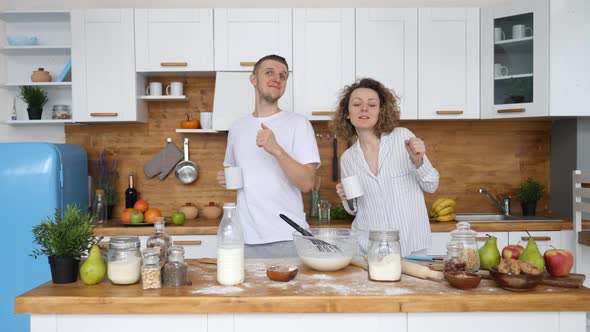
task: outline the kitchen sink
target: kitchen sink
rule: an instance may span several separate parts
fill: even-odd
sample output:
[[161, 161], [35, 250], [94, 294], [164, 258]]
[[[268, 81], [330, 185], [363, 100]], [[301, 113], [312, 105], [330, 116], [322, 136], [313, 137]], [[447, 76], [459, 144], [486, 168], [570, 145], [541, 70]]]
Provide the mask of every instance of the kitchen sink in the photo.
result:
[[456, 215], [456, 219], [459, 223], [460, 221], [473, 222], [539, 222], [560, 221], [564, 221], [557, 218], [552, 218], [540, 216], [525, 216], [511, 215], [507, 216], [503, 214], [483, 213], [459, 213]]

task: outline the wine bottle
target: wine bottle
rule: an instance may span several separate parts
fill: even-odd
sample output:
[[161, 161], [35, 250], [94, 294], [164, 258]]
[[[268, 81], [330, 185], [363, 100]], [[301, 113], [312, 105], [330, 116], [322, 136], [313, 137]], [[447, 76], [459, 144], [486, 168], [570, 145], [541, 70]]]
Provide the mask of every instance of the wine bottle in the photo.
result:
[[136, 189], [134, 188], [133, 175], [129, 175], [129, 186], [125, 192], [125, 204], [126, 208], [133, 208], [134, 205], [138, 199], [138, 193]]

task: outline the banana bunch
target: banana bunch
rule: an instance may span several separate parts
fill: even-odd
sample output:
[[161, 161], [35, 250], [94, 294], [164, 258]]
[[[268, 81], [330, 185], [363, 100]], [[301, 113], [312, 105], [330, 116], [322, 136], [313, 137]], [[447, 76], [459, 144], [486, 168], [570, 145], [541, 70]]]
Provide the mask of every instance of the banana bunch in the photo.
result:
[[429, 216], [432, 221], [438, 221], [442, 222], [455, 220], [456, 216], [454, 209], [456, 205], [456, 201], [452, 199], [443, 197], [438, 199], [433, 203], [431, 208], [429, 212]]

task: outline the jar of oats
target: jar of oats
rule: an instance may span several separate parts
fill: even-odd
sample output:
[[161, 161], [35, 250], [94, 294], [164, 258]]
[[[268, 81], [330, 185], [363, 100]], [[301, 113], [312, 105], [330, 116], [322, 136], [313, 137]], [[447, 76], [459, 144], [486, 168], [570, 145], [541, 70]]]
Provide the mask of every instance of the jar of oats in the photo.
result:
[[477, 232], [470, 229], [470, 224], [466, 222], [459, 222], [456, 226], [456, 230], [450, 232], [452, 242], [453, 241], [457, 241], [463, 245], [462, 254], [462, 258], [466, 265], [465, 267], [465, 271], [470, 272], [474, 272], [478, 270], [480, 266], [479, 256], [477, 242], [476, 243]]

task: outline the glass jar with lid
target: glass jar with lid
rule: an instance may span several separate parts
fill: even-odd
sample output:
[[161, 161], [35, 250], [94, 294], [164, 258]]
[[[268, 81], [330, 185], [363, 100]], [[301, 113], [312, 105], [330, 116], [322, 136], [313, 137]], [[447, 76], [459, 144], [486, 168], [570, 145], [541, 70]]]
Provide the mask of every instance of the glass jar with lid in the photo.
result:
[[368, 248], [367, 252], [368, 256], [369, 278], [375, 281], [399, 281], [401, 278], [401, 248], [399, 240], [399, 230], [369, 230], [369, 237]]
[[161, 288], [161, 275], [160, 260], [158, 255], [152, 255], [143, 258], [143, 264], [141, 272], [142, 278], [142, 285], [143, 289], [157, 289]]
[[465, 271], [466, 265], [465, 261], [463, 257], [463, 243], [456, 241], [451, 241], [446, 244], [447, 250], [447, 255], [443, 262], [444, 272], [452, 272]]
[[168, 250], [168, 256], [166, 264], [164, 266], [164, 286], [169, 287], [177, 287], [186, 285], [188, 280], [188, 266], [186, 262], [184, 262], [184, 251], [183, 247], [179, 246], [171, 246]]
[[146, 246], [149, 248], [157, 248], [161, 250], [159, 255], [160, 261], [164, 262], [167, 257], [167, 252], [171, 245], [171, 239], [169, 235], [165, 232], [164, 219], [163, 217], [157, 217], [154, 226], [154, 232], [149, 237]]
[[71, 109], [69, 105], [54, 105], [52, 108], [52, 119], [56, 119], [61, 120], [70, 119], [72, 118], [71, 113]]
[[466, 222], [459, 222], [456, 226], [456, 230], [450, 232], [451, 240], [461, 243], [463, 247], [462, 252], [462, 257], [466, 264], [465, 271], [470, 272], [474, 272], [478, 270], [480, 266], [479, 256], [477, 242], [476, 243], [477, 232], [470, 229], [470, 224]]
[[107, 275], [110, 281], [114, 284], [125, 285], [137, 283], [140, 279], [141, 275], [141, 265], [140, 242], [138, 237], [134, 236], [112, 236], [109, 242], [109, 250], [107, 271]]

